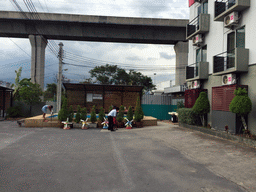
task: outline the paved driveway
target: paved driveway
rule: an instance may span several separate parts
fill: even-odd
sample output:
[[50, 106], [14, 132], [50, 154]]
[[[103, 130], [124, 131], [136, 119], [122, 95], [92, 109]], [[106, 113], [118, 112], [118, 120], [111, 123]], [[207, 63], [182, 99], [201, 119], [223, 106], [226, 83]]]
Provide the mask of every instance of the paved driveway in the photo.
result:
[[82, 130], [78, 129], [66, 130], [55, 128], [18, 128], [15, 122], [1, 121], [0, 126], [0, 191], [43, 191], [59, 191], [114, 192], [131, 191], [160, 192], [193, 191], [197, 192], [204, 191], [228, 191], [232, 192], [241, 191], [256, 191], [255, 150], [245, 147], [241, 147], [230, 142], [185, 129], [178, 128], [165, 123], [159, 123], [160, 126], [128, 130], [120, 130], [113, 132], [97, 129]]

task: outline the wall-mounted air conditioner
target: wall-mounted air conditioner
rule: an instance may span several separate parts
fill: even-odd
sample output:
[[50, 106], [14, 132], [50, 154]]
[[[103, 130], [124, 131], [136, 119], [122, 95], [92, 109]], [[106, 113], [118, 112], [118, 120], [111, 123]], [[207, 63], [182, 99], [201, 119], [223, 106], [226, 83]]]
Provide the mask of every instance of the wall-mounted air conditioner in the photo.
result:
[[193, 40], [193, 46], [197, 46], [202, 44], [203, 42], [203, 38], [202, 34], [197, 34], [199, 35], [194, 36], [192, 40]]
[[192, 85], [192, 81], [188, 82], [187, 83], [187, 87], [188, 89], [192, 89], [193, 88]]
[[236, 74], [225, 74], [227, 75], [222, 75], [222, 85], [229, 85], [237, 83], [236, 82]]
[[199, 88], [200, 88], [200, 81], [198, 80], [194, 80], [196, 81], [193, 81], [192, 85], [194, 89]]
[[225, 27], [229, 27], [233, 25], [237, 25], [238, 23], [238, 18], [239, 20], [238, 16], [238, 12], [233, 12], [224, 18], [224, 25]]

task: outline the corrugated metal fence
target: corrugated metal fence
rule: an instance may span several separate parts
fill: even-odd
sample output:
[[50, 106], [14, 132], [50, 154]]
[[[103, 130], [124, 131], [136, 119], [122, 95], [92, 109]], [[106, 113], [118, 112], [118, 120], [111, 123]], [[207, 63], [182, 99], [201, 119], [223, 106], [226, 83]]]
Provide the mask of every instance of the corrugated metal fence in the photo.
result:
[[173, 111], [171, 103], [171, 98], [170, 96], [154, 95], [144, 95], [142, 98], [142, 108], [145, 116], [152, 116], [158, 119], [162, 120], [166, 120], [170, 119], [170, 115], [167, 113]]

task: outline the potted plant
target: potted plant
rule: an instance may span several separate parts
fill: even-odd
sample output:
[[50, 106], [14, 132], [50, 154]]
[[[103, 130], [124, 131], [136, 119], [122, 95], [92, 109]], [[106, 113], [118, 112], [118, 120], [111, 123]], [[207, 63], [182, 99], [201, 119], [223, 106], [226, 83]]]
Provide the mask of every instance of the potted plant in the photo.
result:
[[117, 124], [118, 128], [122, 128], [123, 127], [124, 113], [124, 107], [122, 104], [119, 109], [119, 112], [117, 116]]
[[80, 116], [81, 120], [86, 120], [87, 118], [87, 111], [86, 107], [85, 107], [81, 109], [81, 113]]
[[142, 125], [142, 121], [141, 120], [143, 119], [144, 115], [143, 111], [140, 104], [140, 97], [137, 98], [137, 99], [135, 111], [134, 118], [136, 125], [136, 127], [140, 127], [144, 126]]
[[95, 104], [91, 110], [91, 116], [90, 120], [91, 122], [89, 126], [89, 127], [94, 128], [98, 127], [97, 126], [97, 124], [95, 122], [97, 121], [95, 109]]
[[251, 112], [252, 108], [252, 104], [251, 100], [248, 96], [247, 91], [244, 89], [239, 88], [234, 91], [235, 96], [231, 102], [229, 106], [229, 110], [233, 113], [235, 113], [239, 116], [241, 117], [242, 124], [244, 128], [243, 131], [243, 133], [250, 135], [250, 133], [247, 126], [245, 119], [245, 116], [249, 114]]
[[198, 115], [199, 115], [199, 116], [201, 120], [202, 126], [206, 127], [206, 123], [207, 123], [205, 120], [206, 114], [210, 112], [210, 106], [209, 101], [207, 95], [207, 93], [203, 92], [201, 92], [195, 103], [193, 107], [193, 111]]
[[74, 122], [73, 127], [80, 128], [81, 126], [80, 121], [81, 123], [80, 119], [81, 121], [81, 108], [79, 104], [77, 107], [77, 112], [75, 118], [75, 124]]
[[60, 124], [61, 124], [61, 128], [63, 128], [64, 124], [61, 123], [62, 121], [66, 121], [68, 117], [67, 102], [67, 98], [64, 98], [63, 101], [63, 103], [59, 112], [58, 113], [58, 119]]
[[103, 124], [102, 123], [104, 122], [105, 112], [104, 108], [102, 106], [100, 109], [98, 121], [98, 127], [103, 128]]
[[125, 125], [126, 125], [126, 129], [131, 129], [132, 127], [133, 115], [133, 111], [131, 105], [128, 109], [126, 121], [127, 121]]

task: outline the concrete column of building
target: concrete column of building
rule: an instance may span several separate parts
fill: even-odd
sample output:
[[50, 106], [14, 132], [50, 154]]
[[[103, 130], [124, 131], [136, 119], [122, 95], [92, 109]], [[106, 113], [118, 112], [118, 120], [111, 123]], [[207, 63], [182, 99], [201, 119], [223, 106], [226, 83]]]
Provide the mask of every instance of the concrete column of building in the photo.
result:
[[42, 90], [44, 90], [44, 77], [45, 59], [45, 49], [47, 45], [47, 38], [46, 40], [43, 36], [37, 35], [29, 35], [29, 38], [31, 46], [31, 82], [39, 84]]
[[185, 70], [185, 66], [187, 66], [188, 62], [188, 42], [178, 42], [174, 47], [174, 48], [176, 55], [176, 69], [175, 84], [176, 86], [181, 85], [183, 85], [185, 83], [186, 77]]

